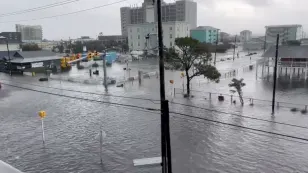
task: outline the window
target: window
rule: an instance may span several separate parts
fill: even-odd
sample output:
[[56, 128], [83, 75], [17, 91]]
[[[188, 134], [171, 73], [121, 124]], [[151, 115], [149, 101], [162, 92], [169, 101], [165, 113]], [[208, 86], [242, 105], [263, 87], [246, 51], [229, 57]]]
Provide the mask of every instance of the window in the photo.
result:
[[174, 46], [173, 45], [172, 41], [171, 43], [170, 41], [170, 47]]
[[133, 36], [131, 34], [130, 38], [133, 39]]
[[140, 35], [138, 35], [138, 39], [140, 39]]
[[172, 27], [170, 27], [169, 30], [172, 31]]
[[133, 43], [131, 43], [131, 47], [133, 47]]
[[154, 28], [152, 28], [152, 31], [154, 31]]
[[137, 32], [140, 32], [140, 30], [141, 29], [137, 28]]
[[140, 42], [138, 42], [138, 46], [140, 46]]
[[170, 38], [172, 38], [172, 34], [170, 34]]

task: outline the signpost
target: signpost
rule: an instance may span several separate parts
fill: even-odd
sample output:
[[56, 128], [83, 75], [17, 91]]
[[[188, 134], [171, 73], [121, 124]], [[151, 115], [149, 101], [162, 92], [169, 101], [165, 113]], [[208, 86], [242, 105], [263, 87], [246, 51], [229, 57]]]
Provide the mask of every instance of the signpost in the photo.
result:
[[45, 140], [44, 129], [44, 121], [43, 121], [46, 116], [46, 112], [44, 111], [39, 111], [39, 113], [38, 114], [41, 120], [42, 134], [43, 144], [45, 144]]

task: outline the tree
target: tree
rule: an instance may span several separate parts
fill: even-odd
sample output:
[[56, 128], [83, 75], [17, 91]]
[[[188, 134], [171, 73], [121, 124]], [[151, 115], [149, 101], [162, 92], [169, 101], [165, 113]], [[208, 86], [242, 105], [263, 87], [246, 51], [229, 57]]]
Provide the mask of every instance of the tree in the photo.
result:
[[244, 105], [243, 96], [242, 87], [243, 87], [247, 84], [243, 83], [243, 80], [245, 79], [242, 78], [239, 80], [235, 78], [234, 77], [229, 85], [229, 87], [232, 87], [236, 90], [229, 90], [233, 93], [237, 92], [239, 96], [241, 104]]
[[166, 65], [176, 70], [181, 70], [185, 71], [187, 84], [187, 95], [190, 96], [190, 83], [193, 78], [197, 76], [201, 76], [202, 75], [207, 78], [214, 81], [218, 81], [220, 77], [220, 74], [217, 69], [213, 66], [208, 63], [211, 59], [211, 54], [207, 45], [199, 43], [199, 41], [186, 36], [185, 38], [177, 38], [175, 41], [176, 46], [172, 48], [165, 49], [165, 57]]
[[42, 49], [38, 46], [39, 45], [34, 43], [31, 43], [22, 45], [21, 46], [22, 51], [38, 51]]

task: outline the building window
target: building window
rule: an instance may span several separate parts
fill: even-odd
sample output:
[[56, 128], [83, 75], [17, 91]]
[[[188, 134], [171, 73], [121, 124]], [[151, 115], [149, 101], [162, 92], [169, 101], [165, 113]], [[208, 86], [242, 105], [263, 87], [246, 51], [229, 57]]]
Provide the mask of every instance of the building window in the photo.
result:
[[154, 28], [152, 28], [152, 31], [154, 31]]
[[140, 39], [140, 35], [138, 35], [138, 39]]
[[140, 30], [141, 29], [137, 28], [137, 32], [140, 32]]
[[188, 32], [188, 28], [187, 26], [187, 30]]
[[170, 41], [170, 47], [174, 46], [173, 45], [172, 41], [171, 43]]
[[172, 27], [168, 28], [171, 30], [169, 31], [172, 31]]
[[133, 48], [133, 43], [131, 43], [131, 47]]
[[173, 37], [171, 33], [170, 36], [171, 39]]
[[138, 42], [138, 46], [140, 46], [140, 42]]
[[131, 34], [130, 38], [133, 39], [133, 36]]

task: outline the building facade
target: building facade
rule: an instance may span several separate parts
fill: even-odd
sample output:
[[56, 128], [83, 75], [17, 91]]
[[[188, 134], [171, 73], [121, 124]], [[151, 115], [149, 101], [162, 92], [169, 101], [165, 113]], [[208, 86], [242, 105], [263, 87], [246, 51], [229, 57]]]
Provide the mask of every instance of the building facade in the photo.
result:
[[[172, 22], [179, 21], [188, 23], [190, 26], [190, 28], [195, 28], [197, 25], [197, 3], [190, 0], [180, 0], [173, 3], [168, 3], [162, 2], [162, 22]], [[127, 25], [137, 24], [150, 23], [157, 22], [156, 8], [156, 4], [153, 4], [153, 0], [144, 0], [144, 1], [141, 7], [123, 7], [120, 9], [121, 17], [121, 30], [123, 36], [128, 36], [128, 31]]]
[[20, 50], [21, 38], [21, 33], [19, 32], [3, 32], [1, 33], [0, 34], [0, 51], [7, 51], [7, 41], [8, 43], [9, 50], [13, 51]]
[[[128, 30], [128, 41], [129, 49], [132, 50], [150, 50], [157, 49], [158, 45], [157, 36], [157, 23], [143, 23], [141, 24], [135, 24], [129, 25], [127, 26]], [[185, 22], [179, 22], [173, 21], [175, 22], [163, 22], [162, 26], [163, 30], [163, 43], [166, 48], [169, 48], [175, 46], [175, 40], [176, 38], [185, 37], [189, 37], [190, 28], [190, 24]]]
[[240, 32], [240, 42], [244, 43], [245, 42], [250, 41], [252, 36], [252, 32], [248, 30], [244, 30]]
[[280, 36], [280, 43], [283, 43], [287, 41], [295, 40], [299, 40], [303, 38], [303, 32], [302, 25], [297, 24], [295, 25], [279, 25], [265, 26], [266, 31], [265, 33], [266, 37], [266, 41], [275, 42], [276, 42], [276, 39], [278, 33]]
[[127, 38], [126, 36], [118, 35], [109, 35], [103, 36], [105, 35], [99, 35], [98, 37], [98, 41], [99, 40], [103, 42], [103, 44], [107, 44], [109, 42], [113, 41], [117, 43], [123, 44], [127, 43]]
[[42, 41], [43, 37], [43, 33], [42, 26], [38, 25], [24, 25], [16, 24], [16, 32], [20, 32], [21, 34], [21, 38], [22, 42], [29, 43], [40, 43]]
[[194, 29], [191, 29], [190, 34], [191, 37], [197, 40], [202, 43], [209, 43], [213, 44], [217, 42], [220, 38], [219, 29], [209, 26], [200, 26]]

